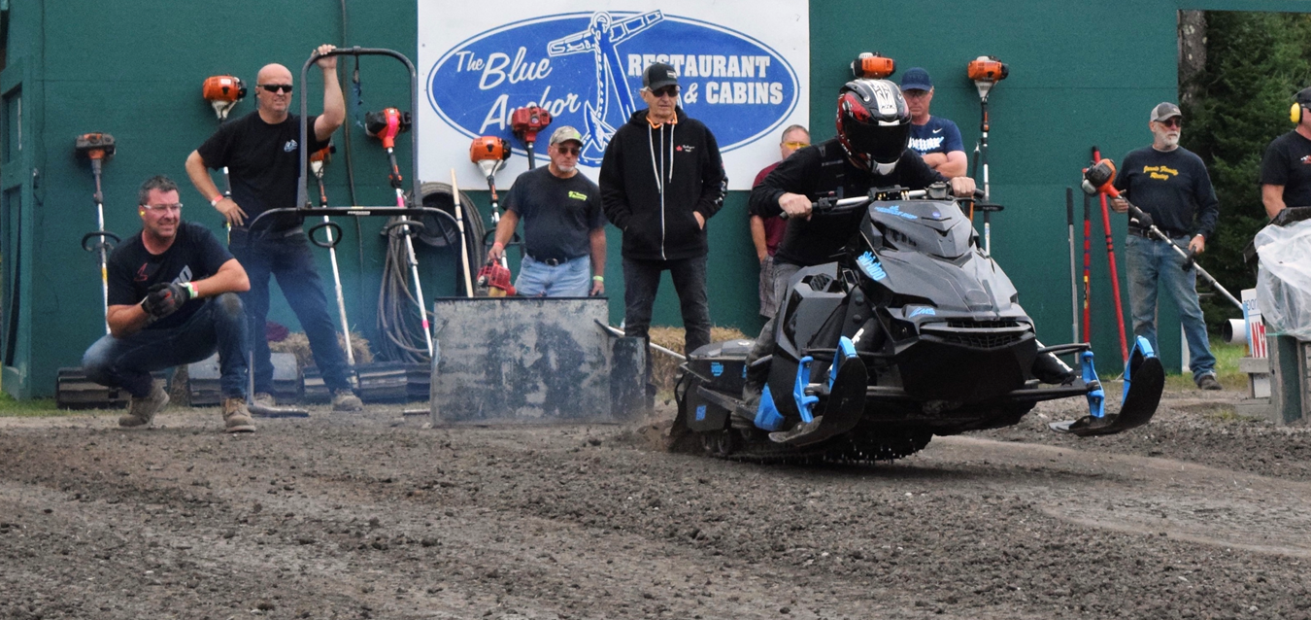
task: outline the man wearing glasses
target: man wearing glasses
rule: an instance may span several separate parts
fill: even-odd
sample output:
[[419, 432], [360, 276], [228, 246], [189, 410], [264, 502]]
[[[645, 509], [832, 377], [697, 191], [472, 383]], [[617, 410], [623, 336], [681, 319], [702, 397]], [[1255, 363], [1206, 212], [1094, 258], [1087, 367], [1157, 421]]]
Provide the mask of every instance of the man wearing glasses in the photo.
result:
[[959, 129], [952, 120], [930, 115], [930, 107], [934, 92], [931, 78], [924, 68], [912, 67], [903, 74], [900, 87], [911, 114], [911, 136], [909, 147], [918, 153], [927, 165], [948, 179], [966, 174], [967, 159]]
[[225, 428], [230, 433], [255, 431], [245, 403], [247, 378], [247, 345], [245, 312], [237, 294], [250, 288], [245, 270], [205, 226], [182, 221], [177, 184], [165, 176], [156, 176], [145, 181], [139, 188], [139, 211], [143, 230], [115, 248], [107, 261], [108, 305], [106, 319], [111, 331], [87, 349], [82, 362], [87, 376], [97, 383], [127, 390], [131, 395], [130, 411], [118, 420], [122, 427], [146, 427], [170, 400], [160, 383], [153, 380], [149, 372], [199, 361], [219, 352]]
[[520, 218], [524, 221], [524, 255], [514, 287], [519, 295], [533, 297], [581, 297], [603, 294], [606, 246], [599, 187], [576, 169], [583, 137], [573, 126], [561, 126], [549, 137], [549, 166], [526, 172], [517, 178], [506, 199], [506, 212], [498, 224], [494, 242], [488, 253], [488, 260], [500, 260]]
[[679, 89], [676, 71], [669, 64], [653, 63], [644, 70], [641, 96], [649, 108], [635, 112], [613, 135], [605, 150], [600, 173], [602, 204], [608, 219], [623, 232], [622, 252], [625, 289], [625, 336], [647, 339], [655, 300], [662, 272], [669, 271], [679, 299], [685, 331], [685, 351], [690, 352], [710, 342], [710, 323], [706, 285], [707, 246], [706, 223], [722, 206], [727, 182], [716, 139], [704, 124], [689, 117], [676, 105]]
[[[777, 310], [777, 300], [774, 294], [774, 257], [786, 231], [787, 222], [778, 216], [763, 216], [751, 210], [749, 222], [752, 239], [760, 266], [759, 289], [759, 314], [766, 319], [773, 318]], [[753, 183], [753, 187], [760, 185], [770, 172], [797, 150], [810, 145], [810, 137], [806, 128], [800, 125], [792, 125], [783, 130], [780, 148], [780, 161], [767, 166], [758, 173]]]
[[[1205, 250], [1206, 241], [1214, 232], [1218, 218], [1218, 201], [1206, 168], [1200, 157], [1179, 145], [1182, 123], [1181, 111], [1174, 103], [1164, 102], [1152, 108], [1149, 119], [1149, 129], [1153, 135], [1153, 145], [1129, 152], [1122, 161], [1115, 185], [1120, 192], [1149, 215], [1153, 223], [1177, 245], [1199, 254]], [[1188, 347], [1193, 378], [1201, 390], [1221, 390], [1214, 371], [1215, 359], [1210, 350], [1206, 328], [1196, 290], [1196, 269], [1183, 270], [1181, 260], [1167, 242], [1156, 239], [1131, 219], [1125, 244], [1134, 334], [1148, 338], [1153, 347], [1157, 347], [1155, 321], [1158, 289], [1163, 288], [1176, 302]], [[1118, 212], [1127, 212], [1126, 198], [1112, 199], [1112, 208]]]
[[[347, 364], [328, 311], [327, 300], [299, 215], [282, 215], [261, 220], [256, 230], [248, 224], [267, 210], [296, 207], [300, 147], [315, 152], [327, 147], [331, 135], [345, 120], [345, 106], [336, 71], [336, 56], [318, 59], [324, 81], [323, 114], [307, 119], [309, 145], [299, 145], [299, 118], [289, 112], [293, 91], [292, 73], [281, 64], [269, 64], [258, 72], [256, 95], [259, 109], [235, 121], [227, 123], [187, 158], [186, 169], [195, 187], [227, 221], [231, 228], [228, 242], [233, 253], [249, 273], [252, 287], [245, 297], [254, 363], [255, 404], [268, 409], [275, 405], [271, 396], [273, 369], [265, 328], [269, 305], [269, 280], [274, 276], [305, 331], [317, 366], [333, 395], [333, 409], [340, 411], [359, 411], [364, 405], [350, 389]], [[224, 167], [231, 172], [232, 196], [220, 194], [206, 169]], [[326, 54], [336, 48], [327, 44], [317, 47], [317, 54]]]

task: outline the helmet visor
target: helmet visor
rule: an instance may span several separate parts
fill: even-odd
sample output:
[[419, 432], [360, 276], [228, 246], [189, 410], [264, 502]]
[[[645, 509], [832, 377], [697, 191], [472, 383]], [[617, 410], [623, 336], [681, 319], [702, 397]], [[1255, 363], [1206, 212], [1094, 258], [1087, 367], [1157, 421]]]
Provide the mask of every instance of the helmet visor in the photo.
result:
[[906, 122], [869, 120], [862, 122], [848, 117], [844, 126], [846, 138], [854, 151], [867, 154], [877, 163], [890, 164], [898, 161], [908, 145], [910, 133], [910, 125]]

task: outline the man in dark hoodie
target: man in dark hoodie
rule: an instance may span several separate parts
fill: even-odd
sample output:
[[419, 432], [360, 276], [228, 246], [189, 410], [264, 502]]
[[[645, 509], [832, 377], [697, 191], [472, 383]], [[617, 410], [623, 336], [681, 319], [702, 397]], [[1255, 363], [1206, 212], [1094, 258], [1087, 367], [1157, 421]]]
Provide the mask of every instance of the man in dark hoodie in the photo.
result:
[[645, 70], [640, 94], [649, 108], [635, 112], [615, 133], [606, 148], [599, 177], [603, 210], [610, 222], [622, 230], [622, 259], [625, 287], [625, 336], [647, 339], [653, 307], [662, 271], [669, 270], [679, 299], [685, 330], [685, 351], [689, 352], [710, 343], [710, 324], [706, 286], [707, 244], [706, 221], [721, 208], [727, 183], [716, 139], [704, 124], [687, 116], [677, 105], [679, 87], [675, 70], [665, 63], [654, 63]]

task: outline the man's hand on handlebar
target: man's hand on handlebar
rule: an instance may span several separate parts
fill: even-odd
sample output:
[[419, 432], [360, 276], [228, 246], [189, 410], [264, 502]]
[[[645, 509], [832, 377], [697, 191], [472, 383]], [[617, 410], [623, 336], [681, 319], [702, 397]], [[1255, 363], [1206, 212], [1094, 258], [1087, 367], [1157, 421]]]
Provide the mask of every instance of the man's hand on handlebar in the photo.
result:
[[809, 220], [813, 206], [809, 198], [805, 195], [792, 193], [784, 193], [779, 198], [778, 203], [783, 212], [790, 218], [801, 217]]
[[953, 195], [964, 198], [972, 197], [975, 191], [976, 187], [975, 181], [971, 178], [967, 177], [955, 177], [950, 179], [950, 183]]
[[1129, 204], [1123, 197], [1112, 197], [1110, 200], [1110, 205], [1113, 210], [1118, 213], [1127, 213]]

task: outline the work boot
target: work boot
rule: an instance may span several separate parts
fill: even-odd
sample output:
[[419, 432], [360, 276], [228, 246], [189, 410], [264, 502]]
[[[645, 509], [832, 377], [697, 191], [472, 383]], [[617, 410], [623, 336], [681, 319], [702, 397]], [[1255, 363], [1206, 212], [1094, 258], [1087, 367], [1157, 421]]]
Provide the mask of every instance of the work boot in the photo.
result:
[[223, 400], [223, 416], [225, 424], [225, 430], [229, 433], [246, 433], [255, 431], [255, 427], [243, 397], [230, 397]]
[[1196, 382], [1199, 389], [1210, 391], [1222, 390], [1223, 386], [1218, 381], [1214, 374], [1206, 374], [1199, 378]]
[[120, 417], [118, 422], [121, 427], [131, 428], [149, 426], [157, 413], [166, 407], [170, 400], [160, 381], [152, 381], [152, 389], [149, 395], [145, 397], [132, 396], [129, 413]]
[[264, 392], [260, 392], [255, 394], [252, 400], [252, 405], [261, 408], [268, 409], [272, 409], [276, 408], [276, 400], [270, 393]]
[[362, 400], [349, 389], [339, 389], [334, 392], [333, 397], [333, 410], [340, 412], [353, 412], [362, 411], [364, 407]]

